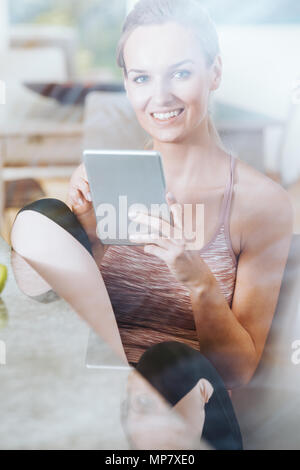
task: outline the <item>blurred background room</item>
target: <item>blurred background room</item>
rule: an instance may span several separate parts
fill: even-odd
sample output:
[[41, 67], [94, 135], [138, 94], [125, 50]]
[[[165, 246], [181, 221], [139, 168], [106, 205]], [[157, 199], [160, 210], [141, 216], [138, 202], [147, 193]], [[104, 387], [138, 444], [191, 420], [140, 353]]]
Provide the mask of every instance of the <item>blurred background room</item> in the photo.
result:
[[[7, 365], [1, 367], [1, 412], [0, 447], [12, 449], [76, 449], [80, 448], [129, 449], [120, 424], [119, 407], [121, 391], [127, 379], [127, 373], [87, 369], [84, 361], [90, 328], [61, 300], [43, 306], [25, 297], [15, 283], [10, 261], [10, 230], [18, 210], [26, 204], [43, 197], [53, 197], [65, 201], [70, 177], [76, 166], [81, 162], [83, 148], [143, 149], [149, 138], [140, 127], [124, 92], [122, 72], [116, 65], [116, 48], [124, 19], [136, 0], [0, 0], [0, 262], [8, 266], [8, 281], [0, 303], [0, 325], [2, 345], [7, 344]], [[290, 194], [295, 213], [294, 233], [300, 233], [300, 0], [198, 0], [208, 9], [218, 28], [224, 68], [221, 88], [213, 95], [210, 110], [225, 146], [239, 158], [282, 185]], [[288, 307], [281, 301], [280, 308], [287, 325], [276, 329], [289, 337], [274, 349], [267, 349], [267, 380], [262, 373], [263, 384], [270, 383], [271, 370], [280, 375], [280, 389], [278, 378], [271, 385], [272, 392], [278, 393], [278, 401], [270, 400], [267, 388], [260, 387], [266, 394], [263, 400], [245, 401], [245, 409], [250, 410], [253, 440], [248, 442], [248, 448], [293, 448], [296, 439], [299, 448], [299, 412], [299, 387], [292, 387], [283, 373], [286, 369], [294, 381], [297, 371], [289, 359], [291, 340], [298, 340], [300, 309], [293, 301]], [[291, 299], [291, 279], [297, 292], [295, 263], [299, 263], [291, 251], [292, 268], [289, 272], [289, 287], [284, 286], [283, 293]], [[282, 398], [282, 386], [295, 393], [292, 398]], [[286, 414], [289, 432], [280, 425]], [[284, 412], [277, 404], [284, 401]], [[270, 358], [276, 358], [276, 368]]]
[[[6, 0], [0, 0], [0, 76], [2, 93], [6, 102], [0, 105], [0, 206], [1, 234], [8, 242], [10, 228], [18, 208], [35, 199], [49, 196], [65, 199], [68, 180], [75, 166], [81, 161], [82, 149], [90, 146], [128, 148], [143, 148], [146, 136], [137, 123], [124, 94], [121, 70], [116, 66], [115, 51], [124, 18], [136, 0]], [[300, 231], [300, 160], [299, 156], [300, 138], [298, 130], [300, 122], [300, 64], [299, 55], [300, 33], [300, 3], [296, 0], [263, 0], [259, 2], [231, 0], [199, 0], [209, 11], [218, 28], [224, 67], [223, 83], [211, 102], [211, 112], [226, 146], [240, 158], [277, 181], [290, 192], [296, 210], [295, 231]], [[114, 138], [119, 135], [119, 144]]]

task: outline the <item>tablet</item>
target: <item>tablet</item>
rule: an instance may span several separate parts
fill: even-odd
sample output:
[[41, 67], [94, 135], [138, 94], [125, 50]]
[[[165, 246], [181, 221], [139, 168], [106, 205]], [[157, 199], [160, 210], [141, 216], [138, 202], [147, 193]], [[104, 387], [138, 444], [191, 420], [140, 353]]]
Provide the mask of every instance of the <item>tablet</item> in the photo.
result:
[[159, 216], [171, 223], [171, 216], [166, 199], [166, 187], [161, 154], [156, 151], [132, 150], [84, 150], [83, 157], [91, 192], [92, 200], [97, 222], [97, 234], [103, 244], [128, 245], [138, 245], [138, 243], [130, 241], [129, 236], [133, 233], [150, 233], [146, 226], [135, 222], [128, 217], [129, 210], [146, 210], [149, 215]]
[[115, 354], [107, 343], [92, 329], [90, 329], [89, 334], [87, 348], [86, 353], [85, 364], [87, 368], [104, 369], [109, 369], [128, 370], [132, 369], [132, 365], [127, 365]]

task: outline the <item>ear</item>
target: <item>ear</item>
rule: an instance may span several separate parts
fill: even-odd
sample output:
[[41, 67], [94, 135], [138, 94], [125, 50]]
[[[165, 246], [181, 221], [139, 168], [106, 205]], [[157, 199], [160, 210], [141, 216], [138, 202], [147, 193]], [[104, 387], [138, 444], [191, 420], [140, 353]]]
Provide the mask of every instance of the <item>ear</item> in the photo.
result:
[[208, 380], [204, 379], [200, 379], [198, 383], [201, 395], [203, 398], [204, 403], [207, 403], [212, 395], [214, 390], [211, 384]]
[[211, 81], [210, 90], [213, 91], [218, 89], [221, 83], [223, 65], [221, 55], [217, 55], [211, 67]]

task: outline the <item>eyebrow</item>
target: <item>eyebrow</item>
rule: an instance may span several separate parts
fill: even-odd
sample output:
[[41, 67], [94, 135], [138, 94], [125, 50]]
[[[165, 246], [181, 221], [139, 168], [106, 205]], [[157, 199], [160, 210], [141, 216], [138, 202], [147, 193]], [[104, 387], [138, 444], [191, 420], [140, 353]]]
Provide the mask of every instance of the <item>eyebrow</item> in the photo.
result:
[[[190, 59], [187, 59], [177, 63], [170, 66], [169, 69], [172, 69], [184, 64], [185, 63], [189, 62], [194, 64], [195, 63], [194, 61]], [[139, 73], [143, 73], [148, 72], [145, 70], [135, 69], [131, 69], [128, 71], [128, 75], [132, 72]]]

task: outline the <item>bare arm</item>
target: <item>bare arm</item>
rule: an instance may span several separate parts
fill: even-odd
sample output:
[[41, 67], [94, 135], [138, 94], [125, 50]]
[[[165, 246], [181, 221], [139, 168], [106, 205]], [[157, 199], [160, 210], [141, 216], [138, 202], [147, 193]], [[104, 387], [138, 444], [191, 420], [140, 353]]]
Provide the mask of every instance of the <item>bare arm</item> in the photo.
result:
[[280, 187], [269, 187], [263, 191], [264, 198], [256, 201], [256, 210], [248, 217], [248, 221], [244, 227], [242, 248], [238, 263], [236, 283], [231, 309], [225, 299], [213, 274], [208, 274], [205, 282], [194, 288], [191, 293], [191, 297], [195, 321], [201, 350], [211, 361], [222, 376], [229, 389], [248, 383], [255, 371], [260, 359], [271, 324], [277, 303], [284, 270], [286, 263], [293, 230], [293, 210], [287, 193]]
[[74, 213], [87, 234], [90, 242], [94, 258], [99, 269], [100, 270], [102, 260], [109, 246], [110, 245], [103, 245], [99, 238], [97, 237], [96, 230], [97, 225], [94, 210], [92, 205], [89, 185], [85, 168], [82, 163], [74, 172], [71, 178], [69, 185], [66, 203]]

